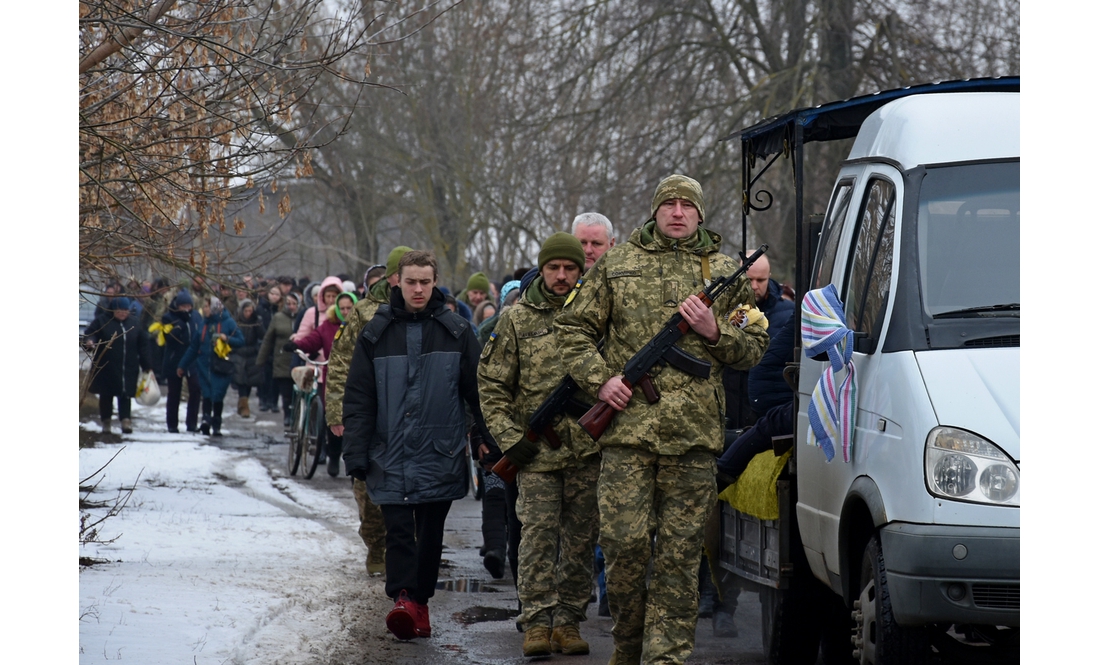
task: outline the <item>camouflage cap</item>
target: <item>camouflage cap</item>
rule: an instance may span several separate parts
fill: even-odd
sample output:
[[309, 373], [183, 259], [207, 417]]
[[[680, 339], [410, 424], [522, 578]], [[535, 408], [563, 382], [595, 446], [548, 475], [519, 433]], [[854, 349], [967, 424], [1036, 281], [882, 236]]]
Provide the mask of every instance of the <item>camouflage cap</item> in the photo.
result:
[[674, 174], [663, 179], [656, 188], [652, 204], [651, 219], [655, 217], [656, 211], [663, 202], [672, 199], [681, 199], [689, 201], [697, 208], [700, 216], [700, 222], [705, 221], [705, 209], [702, 190], [699, 182], [690, 177], [678, 174]]

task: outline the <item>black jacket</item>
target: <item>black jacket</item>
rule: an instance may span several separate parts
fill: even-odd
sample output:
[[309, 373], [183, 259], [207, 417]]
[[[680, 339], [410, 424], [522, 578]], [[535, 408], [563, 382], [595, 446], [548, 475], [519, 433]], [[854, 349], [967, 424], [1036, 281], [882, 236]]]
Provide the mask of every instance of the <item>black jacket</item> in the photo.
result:
[[479, 360], [479, 346], [469, 323], [446, 307], [443, 294], [435, 288], [427, 306], [422, 312], [408, 313], [399, 289], [392, 290], [390, 303], [381, 307], [358, 338], [346, 381], [343, 408], [345, 465], [350, 476], [364, 474], [370, 500], [379, 505], [407, 505], [460, 499], [466, 495], [468, 478], [465, 450], [468, 427], [463, 402], [469, 407], [479, 431], [487, 436], [478, 401], [476, 370]]
[[751, 408], [757, 414], [762, 415], [774, 407], [783, 405], [793, 401], [794, 393], [782, 375], [787, 362], [797, 360], [794, 356], [794, 348], [796, 337], [800, 331], [801, 316], [792, 314], [788, 316], [782, 328], [774, 332], [769, 325], [769, 333], [773, 334], [761, 362], [749, 371], [747, 387]]
[[263, 382], [264, 369], [262, 365], [258, 366], [256, 362], [266, 330], [259, 315], [254, 309], [251, 319], [244, 319], [238, 315], [235, 320], [244, 337], [245, 341], [243, 346], [234, 349], [232, 355], [236, 368], [234, 376], [234, 383], [241, 386], [259, 387]]
[[139, 317], [131, 312], [126, 320], [120, 321], [113, 316], [96, 317], [85, 329], [85, 338], [96, 344], [93, 360], [93, 377], [90, 387], [91, 392], [102, 395], [133, 397], [136, 393], [139, 370], [144, 371], [150, 368], [147, 344], [148, 335], [142, 334]]

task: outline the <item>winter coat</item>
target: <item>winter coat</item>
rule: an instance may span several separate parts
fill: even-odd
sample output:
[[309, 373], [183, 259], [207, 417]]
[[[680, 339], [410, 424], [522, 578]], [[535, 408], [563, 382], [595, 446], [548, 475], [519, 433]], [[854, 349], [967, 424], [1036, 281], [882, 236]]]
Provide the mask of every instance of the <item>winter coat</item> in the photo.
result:
[[252, 316], [247, 320], [236, 317], [237, 328], [243, 333], [244, 342], [239, 348], [235, 348], [231, 355], [236, 365], [233, 381], [237, 386], [246, 387], [258, 387], [262, 385], [264, 372], [262, 365], [258, 367], [256, 362], [265, 333], [260, 317], [254, 309]]
[[[335, 337], [339, 334], [344, 325], [335, 315], [335, 305], [326, 313], [324, 321], [307, 336], [295, 342], [297, 348], [311, 356], [318, 353], [323, 357], [330, 357], [331, 351]], [[321, 383], [327, 386], [327, 378], [328, 365], [322, 367], [322, 374]]]
[[[555, 322], [561, 357], [565, 368], [585, 392], [594, 396], [607, 381], [620, 373], [630, 358], [650, 341], [677, 311], [683, 301], [704, 289], [703, 259], [705, 255], [711, 278], [733, 274], [738, 267], [734, 260], [718, 251], [722, 238], [701, 226], [693, 237], [676, 241], [657, 232], [655, 221], [651, 220], [633, 232], [628, 242], [609, 249], [586, 275]], [[601, 447], [617, 446], [635, 448], [661, 455], [683, 455], [696, 448], [720, 454], [724, 438], [724, 397], [721, 380], [723, 365], [746, 370], [757, 363], [767, 346], [768, 334], [758, 323], [739, 329], [728, 322], [727, 315], [741, 303], [753, 303], [753, 294], [748, 280], [742, 276], [719, 296], [712, 307], [718, 326], [719, 337], [713, 345], [691, 329], [676, 344], [681, 350], [712, 365], [708, 378], [701, 379], [673, 367], [655, 367], [650, 375], [661, 399], [649, 405], [640, 390], [636, 390], [624, 411], [618, 412], [599, 441]], [[602, 355], [596, 350], [597, 341], [606, 338]]]
[[172, 325], [172, 330], [165, 334], [165, 341], [163, 362], [161, 371], [164, 376], [174, 375], [191, 342], [193, 336], [200, 334], [202, 326], [202, 316], [196, 311], [183, 312], [178, 309], [182, 302], [191, 303], [191, 299], [187, 292], [180, 292], [172, 301], [168, 309], [162, 316], [160, 322], [165, 325]]
[[760, 363], [748, 372], [748, 394], [751, 407], [754, 412], [762, 415], [774, 407], [792, 402], [795, 394], [782, 375], [787, 362], [795, 361], [794, 352], [795, 338], [800, 332], [801, 316], [790, 315], [781, 329], [774, 332], [769, 322], [769, 332], [773, 335]]
[[204, 319], [198, 334], [192, 336], [190, 345], [178, 367], [186, 372], [194, 365], [196, 370], [203, 397], [208, 398], [215, 402], [223, 402], [232, 377], [211, 371], [211, 359], [214, 354], [214, 341], [219, 331], [227, 336], [227, 341], [233, 351], [230, 356], [245, 343], [244, 336], [228, 313], [224, 311]]
[[[308, 335], [324, 321], [325, 311], [323, 303], [323, 295], [326, 289], [332, 286], [337, 287], [339, 293], [343, 291], [343, 282], [337, 277], [331, 276], [325, 278], [322, 282], [318, 295], [322, 303], [317, 303], [307, 309], [301, 320], [301, 324], [291, 339], [296, 342], [302, 339]], [[324, 361], [328, 356], [318, 357], [318, 361]]]
[[[546, 293], [541, 275], [515, 304], [503, 312], [495, 327], [495, 333], [483, 349], [478, 369], [479, 393], [486, 423], [498, 446], [505, 452], [525, 436], [529, 417], [560, 383], [566, 373], [562, 365], [553, 321], [561, 311], [565, 296], [559, 297]], [[554, 426], [554, 431], [562, 445], [557, 451], [549, 447], [543, 437], [539, 438], [540, 453], [522, 470], [533, 472], [546, 472], [564, 469], [597, 452], [596, 442], [571, 417], [563, 417]], [[581, 392], [577, 397], [590, 403], [596, 401]]]
[[113, 316], [98, 316], [85, 328], [85, 340], [90, 340], [96, 344], [92, 364], [94, 374], [90, 387], [91, 392], [101, 395], [133, 397], [136, 393], [139, 373], [151, 367], [147, 345], [148, 335], [141, 334], [139, 317], [131, 312], [126, 320], [120, 321]]
[[290, 340], [294, 323], [293, 319], [284, 309], [280, 309], [273, 316], [271, 325], [266, 330], [256, 361], [257, 367], [262, 367], [273, 355], [273, 378], [291, 378], [291, 363], [292, 353], [283, 350], [284, 345]]
[[794, 313], [795, 303], [782, 299], [782, 286], [775, 280], [769, 278], [768, 298], [762, 302], [757, 301], [756, 306], [767, 318], [769, 323], [768, 332], [773, 336], [784, 327], [788, 318]]
[[377, 505], [408, 505], [461, 499], [467, 494], [466, 419], [463, 401], [470, 408], [479, 431], [487, 437], [479, 405], [476, 372], [480, 352], [469, 323], [446, 307], [443, 294], [435, 288], [425, 310], [415, 313], [406, 312], [400, 290], [394, 288], [389, 305], [383, 305], [358, 338], [345, 386], [343, 410], [345, 464], [349, 475], [364, 477], [370, 499]]

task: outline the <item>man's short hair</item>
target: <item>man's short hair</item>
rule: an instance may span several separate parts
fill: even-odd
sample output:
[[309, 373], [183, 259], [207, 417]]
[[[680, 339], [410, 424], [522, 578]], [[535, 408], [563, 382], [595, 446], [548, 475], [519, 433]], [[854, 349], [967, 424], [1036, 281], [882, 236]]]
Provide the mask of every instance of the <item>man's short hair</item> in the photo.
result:
[[407, 266], [430, 267], [433, 269], [433, 279], [438, 276], [437, 262], [433, 252], [429, 250], [412, 250], [404, 254], [398, 262], [398, 274], [400, 274], [403, 268]]
[[615, 239], [614, 229], [610, 220], [605, 216], [596, 212], [586, 212], [576, 216], [572, 223], [571, 233], [575, 234], [579, 226], [602, 226], [605, 228], [608, 240], [610, 241]]

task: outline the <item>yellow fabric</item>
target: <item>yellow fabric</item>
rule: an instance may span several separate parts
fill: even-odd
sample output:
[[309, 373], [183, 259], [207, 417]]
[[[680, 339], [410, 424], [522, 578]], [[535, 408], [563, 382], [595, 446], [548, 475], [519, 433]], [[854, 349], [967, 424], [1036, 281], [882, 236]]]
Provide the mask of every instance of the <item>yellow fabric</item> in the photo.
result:
[[755, 456], [735, 483], [729, 486], [719, 495], [719, 499], [728, 502], [734, 509], [762, 520], [774, 520], [779, 518], [779, 505], [776, 484], [777, 480], [791, 454], [791, 450], [778, 457], [771, 451], [765, 451]]
[[214, 348], [214, 353], [222, 359], [226, 359], [231, 351], [232, 350], [230, 346], [225, 340], [219, 338], [215, 341]]
[[757, 308], [745, 304], [741, 304], [731, 312], [728, 317], [728, 322], [733, 324], [736, 317], [739, 312], [744, 312], [747, 318], [746, 327], [755, 324], [760, 325], [766, 331], [768, 327], [768, 321], [765, 315]]
[[157, 335], [156, 340], [158, 346], [165, 346], [166, 342], [165, 335], [171, 332], [174, 327], [172, 324], [163, 324], [158, 322], [152, 324], [148, 329], [148, 333], [154, 333]]

